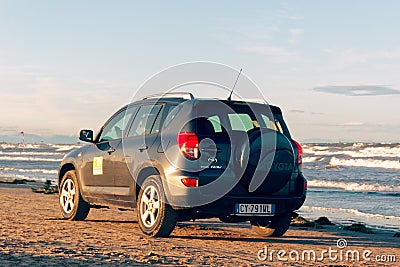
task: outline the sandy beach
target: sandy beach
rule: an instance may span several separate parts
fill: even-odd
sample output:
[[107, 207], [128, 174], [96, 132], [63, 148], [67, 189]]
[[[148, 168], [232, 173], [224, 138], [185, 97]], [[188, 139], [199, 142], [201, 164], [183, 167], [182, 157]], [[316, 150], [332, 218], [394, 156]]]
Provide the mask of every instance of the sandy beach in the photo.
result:
[[[0, 251], [0, 266], [58, 266], [99, 265], [120, 266], [155, 265], [161, 266], [170, 265], [197, 266], [201, 265], [216, 266], [400, 266], [400, 240], [388, 232], [369, 234], [360, 233], [343, 230], [337, 226], [324, 226], [324, 229], [291, 228], [283, 238], [263, 239], [252, 233], [248, 224], [224, 224], [216, 220], [207, 220], [179, 223], [170, 238], [149, 238], [140, 232], [134, 212], [111, 209], [91, 210], [87, 220], [79, 222], [62, 221], [58, 206], [58, 196], [33, 193], [30, 188], [15, 185], [1, 184], [0, 189], [0, 214], [1, 218]], [[359, 250], [360, 260], [345, 257], [348, 250]], [[316, 252], [317, 260], [308, 259], [306, 253], [302, 261], [303, 250], [312, 250]], [[321, 260], [321, 251], [330, 249], [339, 251], [329, 257], [327, 252]], [[343, 238], [348, 246], [338, 249], [337, 240]], [[280, 249], [287, 252], [279, 259], [277, 253]], [[363, 254], [366, 249], [372, 252], [363, 260]], [[300, 254], [297, 261], [294, 250]], [[397, 262], [387, 262], [393, 260], [395, 255]], [[377, 262], [384, 258], [386, 262]], [[340, 261], [340, 250], [343, 255]]]

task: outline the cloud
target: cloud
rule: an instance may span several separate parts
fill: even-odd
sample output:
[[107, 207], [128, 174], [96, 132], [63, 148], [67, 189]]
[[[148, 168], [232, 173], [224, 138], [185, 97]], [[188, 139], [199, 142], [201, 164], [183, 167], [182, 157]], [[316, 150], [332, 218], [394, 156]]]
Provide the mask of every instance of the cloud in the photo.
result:
[[42, 67], [34, 65], [14, 65], [10, 66], [0, 65], [0, 76], [31, 76], [38, 75], [41, 73], [39, 72], [42, 68]]
[[18, 127], [14, 126], [5, 126], [7, 127], [0, 126], [0, 134], [16, 134], [20, 133], [21, 130]]
[[289, 110], [289, 112], [294, 113], [305, 113], [305, 111], [303, 110]]
[[247, 46], [242, 48], [242, 50], [249, 52], [261, 54], [272, 58], [276, 61], [279, 62], [286, 62], [290, 61], [299, 57], [299, 54], [295, 52], [290, 51], [283, 47], [274, 46], [266, 45], [255, 45], [251, 46]]
[[364, 125], [364, 123], [357, 121], [348, 121], [350, 122], [346, 122], [341, 125], [343, 126], [360, 126]]
[[297, 42], [299, 38], [304, 32], [304, 30], [302, 29], [291, 29], [289, 30], [290, 36], [290, 38], [288, 42], [292, 44], [298, 43]]
[[400, 59], [400, 48], [396, 48], [398, 49], [386, 50], [380, 50], [363, 52], [361, 51], [347, 50], [340, 53], [339, 58], [341, 60], [347, 64], [367, 63], [367, 62], [379, 60], [393, 60]]
[[327, 86], [317, 87], [313, 88], [314, 91], [335, 94], [349, 96], [373, 96], [392, 95], [396, 95], [400, 94], [400, 90], [393, 89], [389, 87], [376, 85], [371, 85], [353, 86], [349, 85], [347, 86]]
[[282, 3], [281, 6], [281, 7], [277, 14], [277, 17], [286, 20], [292, 20], [296, 21], [305, 19], [303, 15], [295, 14], [292, 10], [290, 6], [286, 3]]

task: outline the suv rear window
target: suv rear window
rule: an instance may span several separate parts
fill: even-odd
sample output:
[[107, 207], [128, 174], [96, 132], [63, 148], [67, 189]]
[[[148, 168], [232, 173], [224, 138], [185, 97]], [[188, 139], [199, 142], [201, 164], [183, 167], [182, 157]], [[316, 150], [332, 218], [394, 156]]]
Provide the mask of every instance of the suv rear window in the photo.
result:
[[[259, 128], [270, 129], [284, 134], [288, 137], [290, 137], [288, 130], [284, 122], [281, 114], [272, 114], [269, 110], [266, 105], [258, 104], [253, 104], [249, 105], [241, 103], [230, 103], [229, 108], [226, 109], [217, 107], [218, 103], [208, 102], [206, 103], [200, 103], [197, 107], [199, 116], [205, 117], [211, 122], [215, 133], [220, 133], [226, 131], [222, 125], [227, 126], [229, 131], [240, 131], [247, 132], [255, 128]], [[253, 114], [257, 112], [257, 116]], [[212, 106], [216, 104], [214, 108]]]
[[254, 128], [256, 128], [255, 127], [251, 118], [249, 114], [244, 113], [241, 113], [237, 114], [228, 114], [229, 122], [230, 122], [230, 126], [232, 130], [246, 131], [246, 132]]

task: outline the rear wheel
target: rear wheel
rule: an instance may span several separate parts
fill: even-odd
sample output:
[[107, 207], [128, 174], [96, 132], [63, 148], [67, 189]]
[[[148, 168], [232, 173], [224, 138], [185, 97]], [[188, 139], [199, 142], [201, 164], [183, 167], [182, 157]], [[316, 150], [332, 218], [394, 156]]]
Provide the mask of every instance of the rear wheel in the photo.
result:
[[266, 237], [279, 237], [285, 234], [286, 232], [289, 228], [291, 221], [291, 216], [287, 215], [282, 215], [284, 216], [275, 216], [270, 220], [272, 221], [262, 220], [252, 220], [250, 221], [252, 229], [255, 233], [261, 236]]
[[137, 203], [137, 213], [139, 225], [143, 233], [151, 236], [166, 237], [172, 232], [176, 224], [178, 217], [178, 212], [172, 208], [169, 204], [166, 203], [166, 199], [162, 184], [161, 178], [158, 176], [150, 176], [143, 183], [139, 192]]
[[90, 205], [82, 198], [80, 190], [75, 171], [71, 170], [66, 172], [63, 177], [60, 184], [59, 195], [59, 201], [60, 207], [63, 217], [69, 220], [84, 220], [87, 216], [90, 210]]

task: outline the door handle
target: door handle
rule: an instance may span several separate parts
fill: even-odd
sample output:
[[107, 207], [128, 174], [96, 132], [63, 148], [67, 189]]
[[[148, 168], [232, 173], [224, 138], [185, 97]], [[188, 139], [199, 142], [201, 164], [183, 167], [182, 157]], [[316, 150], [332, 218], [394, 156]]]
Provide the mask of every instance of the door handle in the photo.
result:
[[144, 144], [142, 145], [137, 149], [141, 152], [143, 152], [143, 151], [148, 149], [148, 146]]
[[107, 151], [108, 154], [110, 155], [117, 150], [111, 146], [110, 147]]

